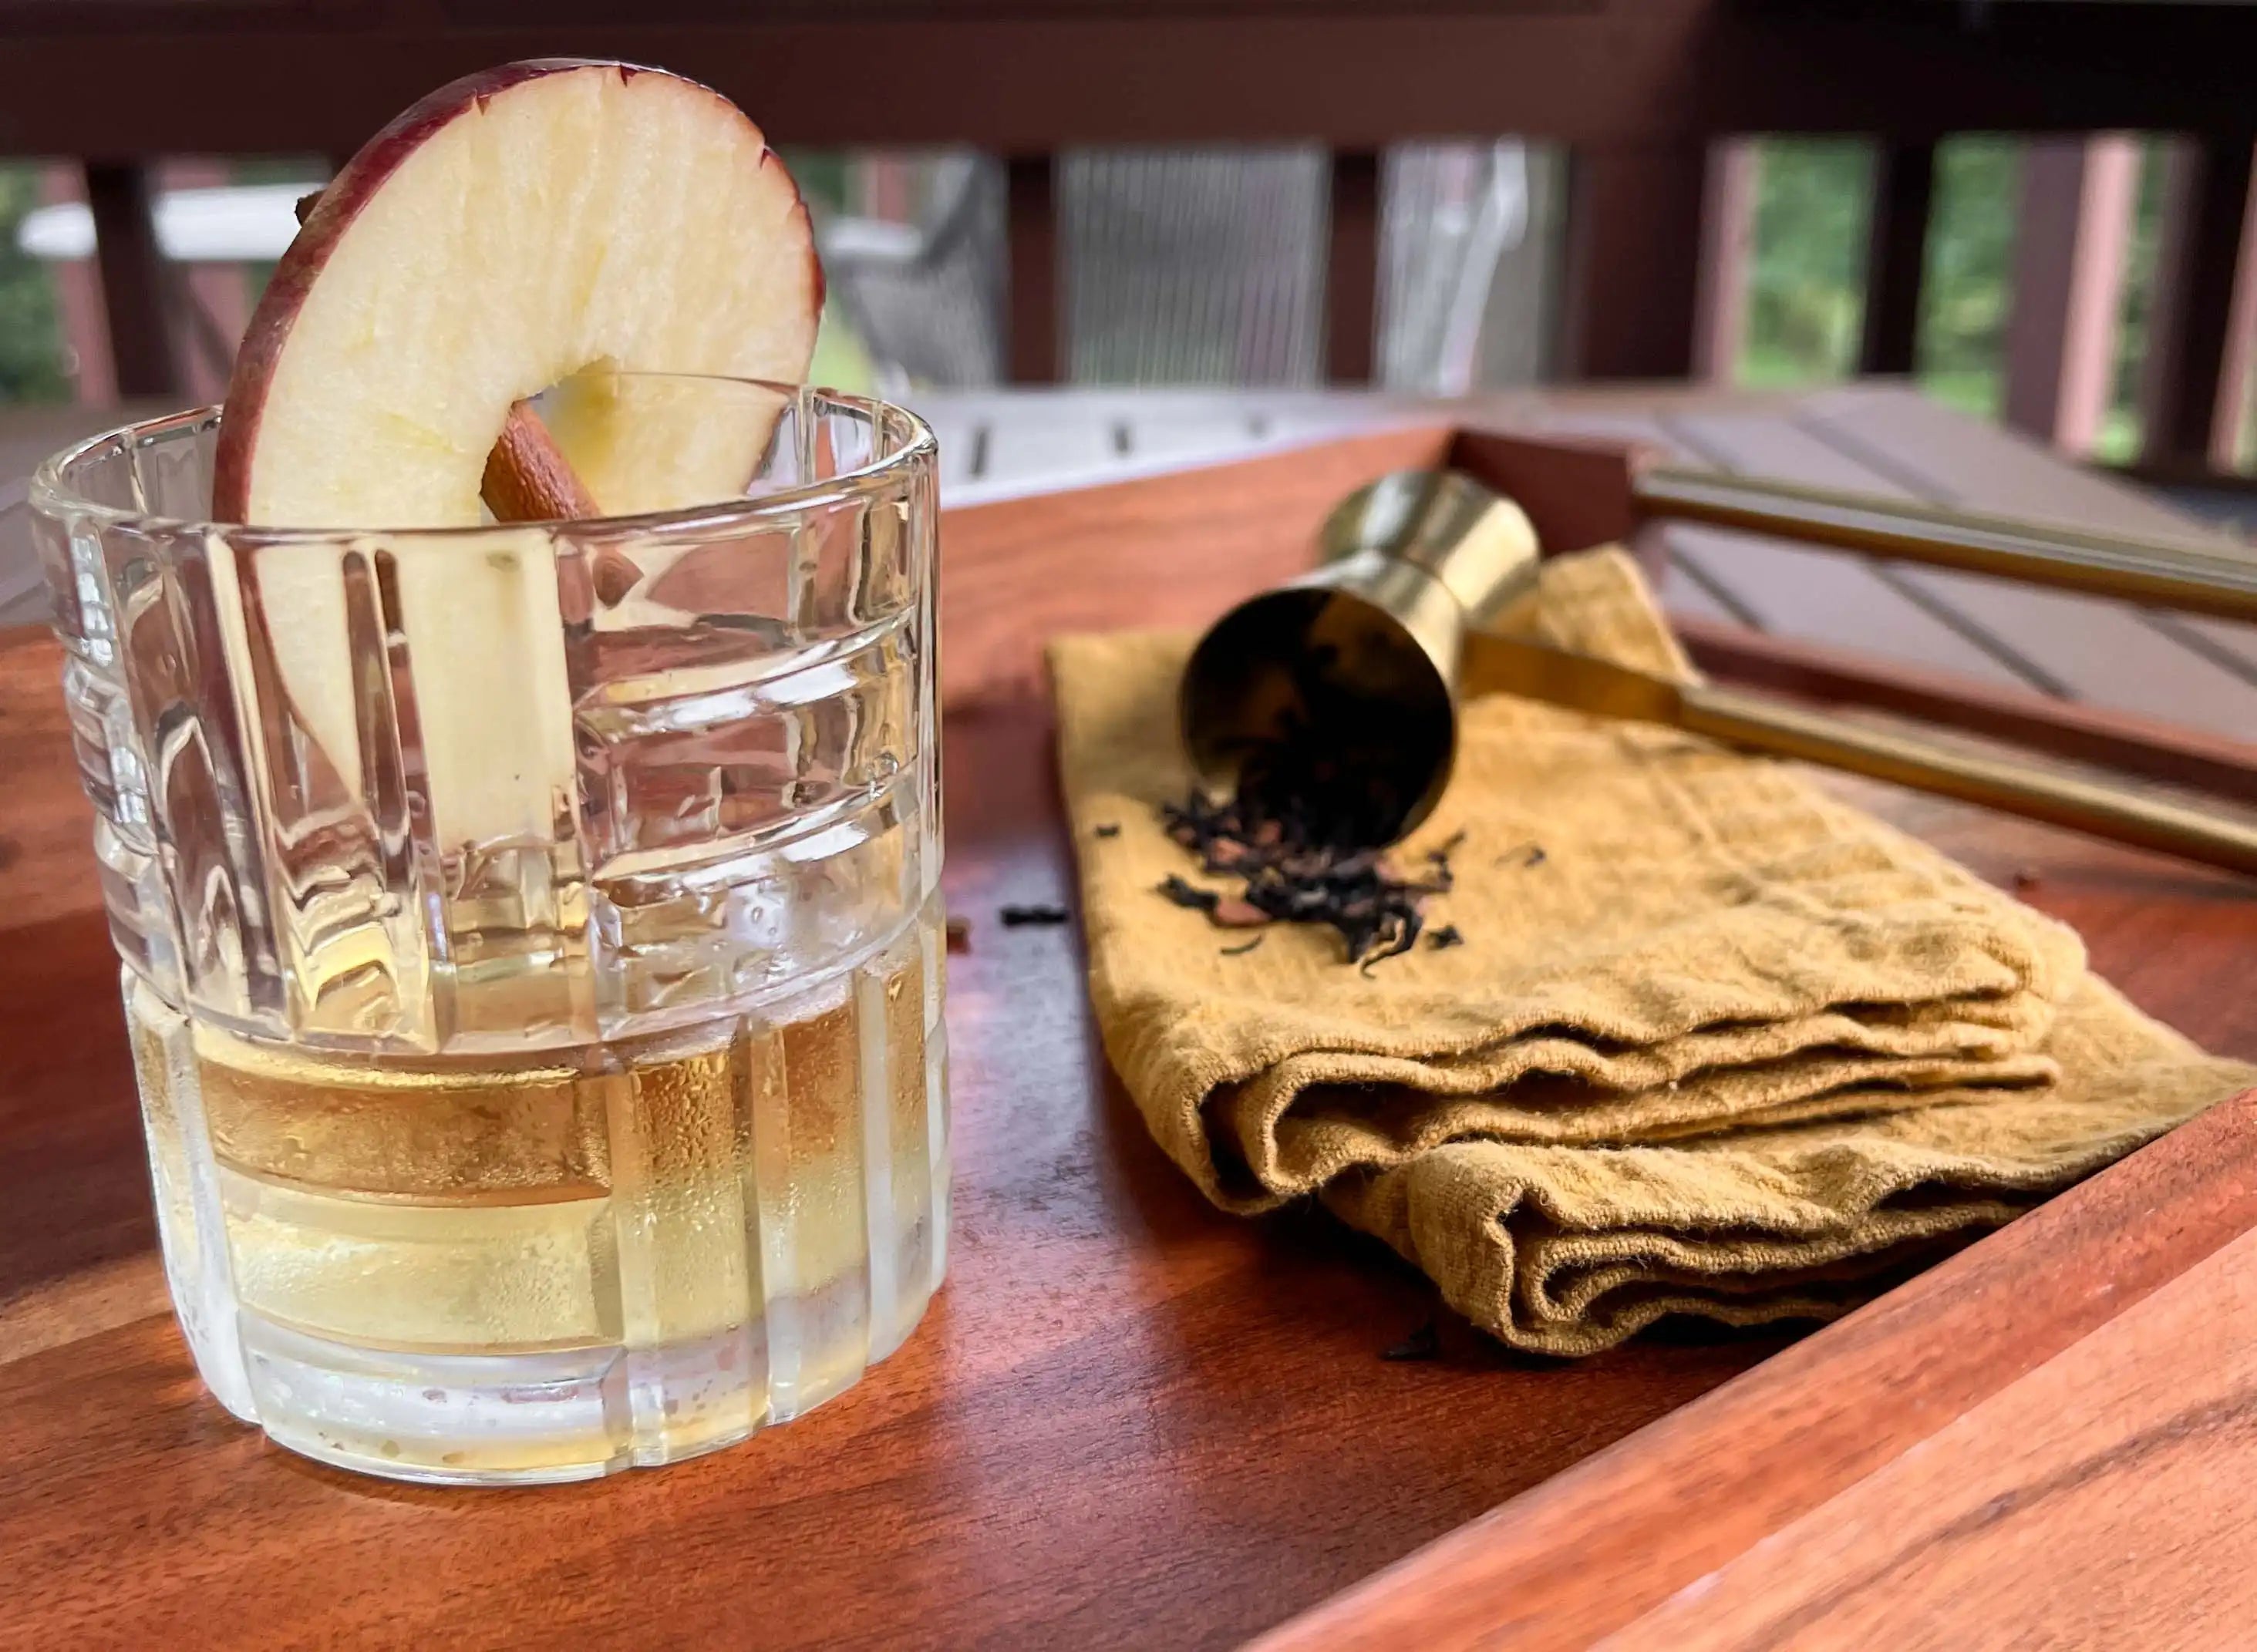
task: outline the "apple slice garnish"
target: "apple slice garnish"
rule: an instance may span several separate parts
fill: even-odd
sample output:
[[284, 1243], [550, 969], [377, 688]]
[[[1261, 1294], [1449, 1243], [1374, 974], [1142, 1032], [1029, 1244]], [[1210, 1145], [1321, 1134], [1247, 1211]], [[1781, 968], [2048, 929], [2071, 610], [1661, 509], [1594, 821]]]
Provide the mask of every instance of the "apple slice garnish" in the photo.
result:
[[[669, 74], [616, 64], [553, 59], [509, 65], [461, 79], [424, 98], [370, 140], [322, 193], [269, 284], [238, 351], [216, 456], [212, 509], [216, 519], [308, 528], [470, 526], [479, 522], [480, 479], [513, 405], [594, 367], [798, 381], [812, 353], [823, 291], [807, 211], [789, 176], [752, 121], [717, 92]], [[647, 423], [665, 412], [659, 399], [634, 399], [635, 429], [612, 427], [600, 397], [558, 441], [600, 508], [612, 513], [709, 502], [740, 491], [757, 458], [741, 438], [773, 422], [747, 400], [739, 432], [714, 434], [714, 406], [676, 403], [683, 444], [661, 441]]]
[[[214, 457], [215, 519], [305, 529], [397, 529], [477, 526], [491, 462], [525, 483], [521, 455], [501, 440], [525, 398], [553, 392], [555, 445], [576, 488], [513, 504], [506, 488], [491, 495], [499, 519], [659, 510], [740, 496], [755, 472], [781, 409], [770, 396], [617, 395], [614, 372], [652, 371], [798, 382], [812, 353], [824, 286], [805, 207], [787, 172], [751, 120], [718, 93], [674, 74], [616, 63], [552, 59], [513, 64], [461, 79], [424, 98], [371, 139], [321, 194], [266, 287], [237, 356]], [[394, 541], [400, 612], [408, 639], [435, 829], [445, 845], [548, 838], [571, 769], [570, 712], [549, 540], [529, 532], [517, 547], [451, 554], [445, 544]], [[343, 572], [337, 553], [316, 546], [260, 557], [259, 598], [278, 671], [298, 719], [350, 786], [361, 767]]]

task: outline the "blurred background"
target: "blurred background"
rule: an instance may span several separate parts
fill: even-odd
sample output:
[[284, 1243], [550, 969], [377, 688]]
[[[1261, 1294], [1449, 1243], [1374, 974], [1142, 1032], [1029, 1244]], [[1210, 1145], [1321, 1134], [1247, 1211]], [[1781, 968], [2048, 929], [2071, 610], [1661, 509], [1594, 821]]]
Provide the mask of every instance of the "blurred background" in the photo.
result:
[[[1076, 385], [1312, 386], [1322, 382], [1328, 172], [1325, 150], [1309, 146], [1065, 150], [1057, 162], [1064, 381]], [[1510, 138], [1392, 145], [1382, 152], [1375, 382], [1388, 390], [1454, 394], [1537, 383], [1560, 375], [1555, 346], [1566, 236], [1564, 147]], [[1008, 378], [1005, 166], [980, 152], [824, 149], [787, 152], [817, 215], [831, 286], [816, 375], [847, 388], [980, 388]], [[1878, 143], [1860, 138], [1758, 138], [1725, 144], [1710, 159], [1732, 221], [1708, 233], [1738, 242], [1732, 291], [1716, 295], [1725, 358], [1701, 364], [1709, 378], [1757, 388], [1819, 385], [1859, 373]], [[1952, 406], [1994, 419], [2006, 413], [2012, 357], [2018, 229], [2060, 168], [2061, 142], [1976, 132], [1937, 143], [1911, 371], [1926, 391]], [[244, 320], [294, 225], [291, 202], [328, 176], [321, 159], [179, 157], [149, 165], [151, 199], [185, 395], [216, 396]], [[68, 159], [0, 161], [0, 398], [12, 403], [112, 402], [119, 392], [82, 166]], [[2106, 368], [2081, 406], [2040, 433], [2111, 463], [2134, 461], [2143, 447], [2142, 377], [2166, 215], [2189, 145], [2168, 135], [2108, 133], [2075, 143], [2084, 168], [2112, 174], [2077, 227], [2114, 265], [2106, 307], [2078, 318]], [[2250, 363], [2244, 358], [2220, 449], [2230, 469], [2257, 462]]]
[[[1765, 392], [1890, 377], [2092, 465], [2119, 468], [2226, 522], [2257, 519], [2252, 380], [2257, 342], [2257, 214], [2251, 211], [2257, 4], [2232, 0], [0, 0], [0, 442], [53, 439], [72, 409], [216, 399], [246, 317], [294, 226], [290, 206], [396, 111], [450, 76], [513, 58], [569, 52], [658, 62], [711, 82], [759, 117], [809, 194], [831, 284], [817, 376], [912, 398], [945, 424], [951, 481], [1236, 451], [1434, 399], [1619, 379]], [[1065, 418], [1035, 390], [1087, 392]]]

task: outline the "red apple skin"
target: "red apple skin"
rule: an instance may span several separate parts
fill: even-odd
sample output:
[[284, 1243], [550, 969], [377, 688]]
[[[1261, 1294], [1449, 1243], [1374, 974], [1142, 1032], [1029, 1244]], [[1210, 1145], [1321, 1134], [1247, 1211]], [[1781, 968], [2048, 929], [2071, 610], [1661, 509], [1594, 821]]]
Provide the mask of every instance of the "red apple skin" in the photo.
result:
[[[462, 77], [425, 95], [371, 138], [325, 187], [279, 261], [246, 328], [233, 365], [215, 452], [210, 515], [214, 522], [240, 523], [248, 516], [253, 457], [272, 374], [306, 296], [337, 242], [376, 190], [435, 132], [502, 91], [554, 74], [608, 67], [625, 82], [644, 74], [663, 74], [704, 91], [744, 120], [763, 147], [762, 166], [782, 164], [747, 116], [713, 89], [662, 69], [601, 60], [554, 58], [517, 60]], [[819, 315], [826, 290], [819, 258], [814, 254], [810, 222], [809, 242], [815, 308]], [[809, 209], [793, 181], [798, 215], [807, 222]]]

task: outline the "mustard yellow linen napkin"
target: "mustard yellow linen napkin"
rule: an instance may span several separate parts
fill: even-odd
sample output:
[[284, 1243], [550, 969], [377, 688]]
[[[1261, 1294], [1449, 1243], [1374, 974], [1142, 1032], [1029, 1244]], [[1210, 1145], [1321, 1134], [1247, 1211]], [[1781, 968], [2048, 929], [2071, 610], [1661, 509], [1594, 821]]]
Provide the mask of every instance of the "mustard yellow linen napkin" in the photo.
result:
[[[1219, 1205], [1251, 1212], [1310, 1192], [1430, 1272], [1451, 1304], [1517, 1346], [1588, 1352], [1680, 1310], [1740, 1323], [1839, 1311], [1868, 1280], [2006, 1216], [2249, 1081], [2246, 1070], [2206, 1058], [2086, 978], [2077, 936], [1781, 766], [1732, 755], [1689, 738], [1496, 696], [1466, 710], [1456, 778], [1436, 815], [1397, 855], [1407, 864], [1453, 837], [1458, 883], [1429, 919], [1457, 927], [1465, 942], [1352, 969], [1330, 930], [1272, 925], [1256, 950], [1151, 892], [1168, 874], [1198, 875], [1156, 814], [1190, 786], [1174, 731], [1173, 694], [1189, 637], [1128, 632], [1063, 639], [1053, 648], [1062, 769], [1080, 864], [1093, 997], [1108, 1052], [1159, 1143]], [[1549, 639], [1640, 667], [1688, 674], [1631, 561], [1610, 550], [1546, 564], [1542, 603]]]

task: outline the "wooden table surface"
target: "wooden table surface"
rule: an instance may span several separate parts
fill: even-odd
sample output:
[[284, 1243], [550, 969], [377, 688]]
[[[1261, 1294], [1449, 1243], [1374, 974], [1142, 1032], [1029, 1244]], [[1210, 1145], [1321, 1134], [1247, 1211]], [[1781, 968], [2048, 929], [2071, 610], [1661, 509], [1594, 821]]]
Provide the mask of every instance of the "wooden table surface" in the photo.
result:
[[[392, 1486], [297, 1460], [229, 1418], [202, 1393], [166, 1309], [115, 982], [48, 641], [32, 632], [0, 638], [0, 1542], [19, 1580], [0, 1598], [0, 1644], [623, 1644], [1226, 1646], [1312, 1607], [1298, 1644], [1475, 1644], [1518, 1617], [1531, 1644], [1575, 1645], [1620, 1629], [1638, 1646], [1857, 1642], [1912, 1623], [1942, 1644], [1985, 1644], [1986, 1599], [2031, 1614], [2105, 1593], [2115, 1613], [2068, 1620], [2134, 1630], [2225, 1621], [2189, 1571], [2257, 1528], [2233, 1511], [2256, 1304], [2237, 1236], [2257, 1219], [2248, 1107], [2220, 1110], [1843, 1324], [1808, 1338], [1679, 1332], [1571, 1365], [1516, 1358], [1448, 1324], [1438, 1361], [1390, 1364], [1378, 1355], [1428, 1317], [1432, 1291], [1390, 1256], [1307, 1211], [1245, 1223], [1211, 1211], [1150, 1144], [1095, 1048], [1072, 929], [1001, 929], [997, 905], [1071, 898], [1044, 706], [1027, 688], [1038, 635], [1093, 614], [1189, 621], [1296, 561], [1323, 501], [1416, 448], [1386, 434], [1235, 471], [961, 511], [948, 524], [948, 895], [975, 924], [972, 952], [951, 962], [958, 1232], [949, 1284], [905, 1349], [832, 1406], [731, 1452], [578, 1486], [492, 1493]], [[2257, 1058], [2257, 886], [2222, 875], [1875, 787], [1857, 795], [2083, 929], [2097, 966], [2140, 1004], [2213, 1048]], [[1906, 426], [1854, 434], [1870, 473], [2007, 509], [2100, 490], [2125, 513], [2156, 508], [2018, 448], [1988, 476], [1892, 392], [1803, 402], [1552, 397], [1489, 410], [1523, 423], [1732, 432], [1775, 457], [1868, 406]], [[2197, 647], [2149, 617], [2094, 603], [2077, 660], [2159, 637], [2245, 694], [2221, 732], [2257, 730], [2246, 635], [2224, 626]], [[1678, 558], [1822, 557], [1862, 575], [1870, 564], [1717, 537], [1673, 541]], [[2081, 1522], [2078, 1545], [2002, 1518], [2051, 1499]], [[2220, 1513], [2213, 1527], [2154, 1538], [2190, 1484]], [[2096, 664], [2073, 685], [2129, 698], [2143, 678]], [[1872, 1534], [1909, 1509], [1925, 1524], [1886, 1555]], [[1326, 1599], [1440, 1537], [1443, 1543], [1327, 1607]], [[1950, 1431], [1956, 1476], [1917, 1449]], [[1362, 428], [1407, 411], [1359, 404]], [[1744, 587], [1784, 605], [1778, 579]]]

